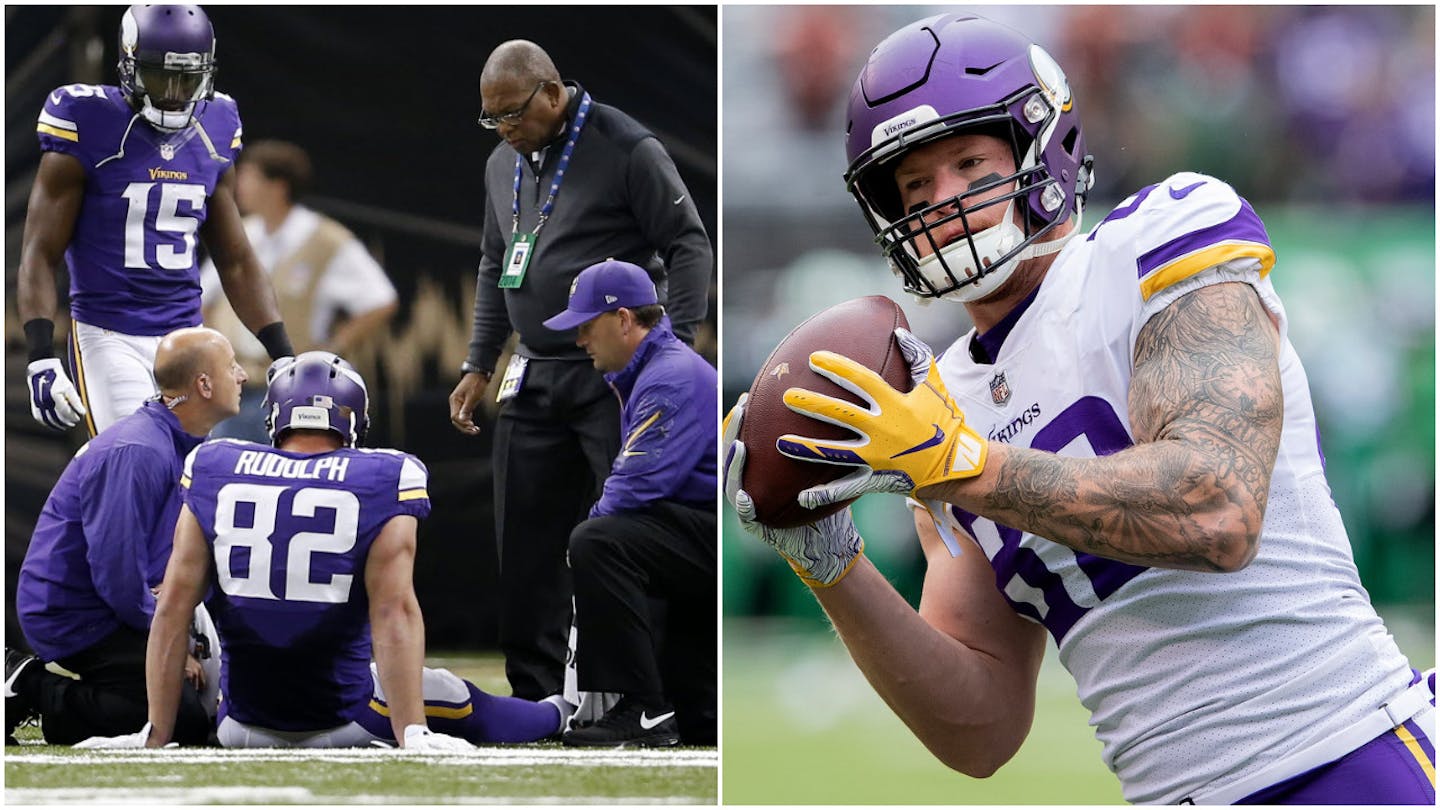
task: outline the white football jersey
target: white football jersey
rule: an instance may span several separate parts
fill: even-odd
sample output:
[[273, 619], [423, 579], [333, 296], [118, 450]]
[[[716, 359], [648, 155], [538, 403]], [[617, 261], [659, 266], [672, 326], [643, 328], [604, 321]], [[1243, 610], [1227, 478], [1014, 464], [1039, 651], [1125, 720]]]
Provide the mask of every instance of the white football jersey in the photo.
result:
[[1133, 445], [1127, 402], [1136, 337], [1147, 320], [1181, 295], [1206, 285], [1237, 280], [1253, 285], [1280, 326], [1284, 427], [1256, 559], [1240, 573], [1197, 573], [1135, 566], [1091, 556], [952, 507], [948, 517], [978, 542], [995, 570], [995, 584], [1017, 613], [1040, 623], [1050, 632], [1089, 712], [1107, 764], [1120, 778], [1128, 802], [1175, 803], [1198, 789], [1223, 787], [1316, 740], [1343, 730], [1405, 689], [1412, 673], [1360, 584], [1346, 534], [1325, 477], [1306, 374], [1286, 335], [1286, 315], [1267, 276], [1275, 257], [1259, 217], [1231, 187], [1211, 177], [1184, 172], [1138, 192], [1065, 248], [989, 363], [975, 362], [968, 349], [973, 333], [960, 339], [938, 361], [943, 378], [971, 427], [989, 439], [1075, 457], [1096, 457]]

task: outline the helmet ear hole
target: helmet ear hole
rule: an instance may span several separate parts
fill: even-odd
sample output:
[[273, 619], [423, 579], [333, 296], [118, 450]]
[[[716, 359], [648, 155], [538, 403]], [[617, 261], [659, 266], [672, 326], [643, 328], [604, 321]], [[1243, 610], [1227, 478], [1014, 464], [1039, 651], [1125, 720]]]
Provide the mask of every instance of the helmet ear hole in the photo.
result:
[[1079, 129], [1075, 127], [1071, 127], [1062, 140], [1062, 146], [1066, 154], [1077, 157], [1076, 152], [1076, 147], [1079, 137]]

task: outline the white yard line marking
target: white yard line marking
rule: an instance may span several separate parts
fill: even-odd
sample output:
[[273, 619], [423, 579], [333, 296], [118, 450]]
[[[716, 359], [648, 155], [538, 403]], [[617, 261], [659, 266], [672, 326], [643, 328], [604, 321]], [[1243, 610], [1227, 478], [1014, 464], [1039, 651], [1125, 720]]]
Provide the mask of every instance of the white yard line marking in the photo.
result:
[[[99, 802], [110, 805], [205, 804], [273, 804], [282, 803], [336, 805], [410, 805], [418, 798], [412, 795], [323, 795], [298, 787], [201, 787], [197, 788], [46, 788], [6, 789], [4, 796], [6, 804], [61, 804], [74, 805]], [[692, 804], [694, 800], [681, 797], [583, 797], [567, 796], [535, 797], [465, 796], [424, 796], [426, 803], [447, 803], [493, 805], [545, 805], [550, 806], [584, 804], [593, 805]]]
[[66, 753], [5, 754], [5, 764], [86, 765], [149, 762], [171, 764], [211, 764], [225, 762], [291, 762], [318, 761], [353, 764], [374, 763], [388, 758], [437, 764], [511, 766], [553, 765], [558, 764], [604, 767], [641, 767], [718, 768], [718, 753], [714, 750], [609, 750], [479, 748], [472, 752], [440, 754], [416, 754], [396, 749], [219, 749], [190, 748], [158, 750], [132, 749], [98, 750], [82, 754]]
[[79, 804], [93, 802], [103, 802], [108, 804], [235, 803], [310, 803], [315, 797], [308, 789], [297, 787], [278, 787], [237, 786], [231, 787], [163, 788], [11, 788], [5, 790], [6, 804]]

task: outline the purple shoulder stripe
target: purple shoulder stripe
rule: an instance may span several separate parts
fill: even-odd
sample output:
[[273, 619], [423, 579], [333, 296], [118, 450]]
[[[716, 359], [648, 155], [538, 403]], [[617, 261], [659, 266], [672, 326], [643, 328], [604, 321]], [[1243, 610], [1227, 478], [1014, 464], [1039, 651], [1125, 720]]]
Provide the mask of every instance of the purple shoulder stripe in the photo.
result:
[[1240, 208], [1234, 217], [1224, 222], [1182, 235], [1141, 255], [1137, 261], [1139, 278], [1143, 278], [1158, 268], [1166, 265], [1177, 259], [1216, 244], [1239, 241], [1263, 244], [1269, 248], [1270, 241], [1263, 224], [1250, 204], [1242, 198]]

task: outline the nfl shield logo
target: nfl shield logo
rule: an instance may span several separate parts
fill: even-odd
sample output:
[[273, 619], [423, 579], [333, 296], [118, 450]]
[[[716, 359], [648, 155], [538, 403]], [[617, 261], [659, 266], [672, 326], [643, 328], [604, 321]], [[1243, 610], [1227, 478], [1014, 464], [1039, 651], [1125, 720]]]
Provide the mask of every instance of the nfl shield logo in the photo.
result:
[[169, 143], [162, 143], [160, 146], [160, 153], [163, 159], [168, 161], [173, 159], [175, 156], [175, 147]]
[[989, 386], [992, 397], [992, 401], [997, 405], [1003, 405], [1007, 403], [1011, 397], [1011, 390], [1007, 382], [1003, 372], [997, 372], [993, 378], [989, 381]]

